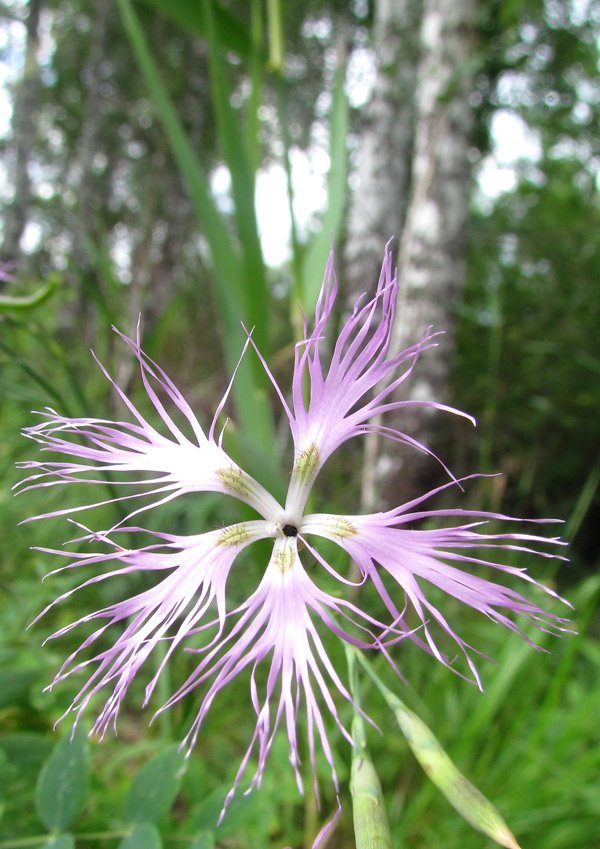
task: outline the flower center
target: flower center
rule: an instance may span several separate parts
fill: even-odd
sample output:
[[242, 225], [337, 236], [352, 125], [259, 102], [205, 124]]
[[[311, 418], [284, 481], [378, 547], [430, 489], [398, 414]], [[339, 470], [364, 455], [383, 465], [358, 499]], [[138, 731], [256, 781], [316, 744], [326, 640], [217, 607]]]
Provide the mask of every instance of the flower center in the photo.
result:
[[286, 537], [296, 537], [298, 534], [298, 529], [295, 525], [289, 524], [285, 524], [282, 529], [283, 533]]

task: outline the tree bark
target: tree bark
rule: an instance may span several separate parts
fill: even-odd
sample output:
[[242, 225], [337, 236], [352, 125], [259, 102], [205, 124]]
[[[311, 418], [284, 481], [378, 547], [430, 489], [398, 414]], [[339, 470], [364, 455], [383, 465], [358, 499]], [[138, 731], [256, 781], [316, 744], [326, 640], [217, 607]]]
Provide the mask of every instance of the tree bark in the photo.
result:
[[[468, 206], [470, 194], [470, 170], [469, 153], [473, 120], [473, 108], [469, 99], [473, 89], [473, 61], [475, 0], [424, 0], [421, 28], [421, 51], [414, 94], [415, 116], [410, 198], [399, 246], [398, 265], [400, 284], [400, 304], [393, 333], [392, 354], [417, 341], [428, 326], [445, 331], [438, 349], [423, 354], [415, 378], [407, 389], [411, 398], [448, 402], [453, 357], [455, 309], [464, 281]], [[397, 444], [374, 437], [368, 441], [363, 486], [364, 501], [371, 509], [408, 500], [435, 481], [437, 469], [431, 458], [408, 450], [399, 454]], [[388, 421], [437, 452], [443, 450], [448, 442], [449, 420], [445, 414], [418, 407], [404, 410]]]
[[28, 168], [30, 152], [35, 134], [35, 120], [40, 81], [37, 60], [39, 44], [39, 26], [42, 0], [30, 0], [26, 28], [26, 45], [24, 66], [22, 78], [15, 92], [12, 125], [12, 136], [9, 149], [8, 168], [9, 178], [13, 186], [13, 198], [5, 210], [3, 228], [2, 259], [18, 262], [20, 254], [20, 242], [25, 229], [31, 194], [31, 180]]
[[411, 155], [413, 146], [415, 106], [414, 93], [419, 46], [419, 26], [423, 0], [379, 0], [376, 6], [373, 39], [377, 65], [374, 88], [369, 102], [365, 109], [365, 121], [361, 134], [357, 157], [356, 184], [349, 208], [344, 262], [345, 278], [352, 303], [360, 293], [373, 286], [378, 277], [383, 247], [390, 237], [402, 232], [407, 206]]

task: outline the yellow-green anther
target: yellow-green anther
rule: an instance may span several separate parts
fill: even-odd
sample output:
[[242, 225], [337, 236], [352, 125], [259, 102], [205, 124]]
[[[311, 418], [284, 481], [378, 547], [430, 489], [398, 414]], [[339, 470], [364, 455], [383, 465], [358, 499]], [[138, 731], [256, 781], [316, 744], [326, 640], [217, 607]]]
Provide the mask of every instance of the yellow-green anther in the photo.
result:
[[341, 516], [332, 517], [332, 521], [328, 524], [327, 529], [332, 536], [343, 538], [355, 535], [358, 532], [356, 527], [347, 519]]
[[294, 474], [303, 480], [312, 478], [318, 470], [320, 457], [318, 447], [313, 443], [301, 451], [296, 459], [294, 470]]
[[251, 482], [248, 476], [239, 468], [232, 466], [233, 467], [218, 469], [215, 474], [220, 478], [224, 485], [232, 494], [246, 498], [251, 494]]
[[228, 546], [234, 546], [242, 544], [252, 537], [252, 533], [245, 524], [241, 523], [224, 528], [220, 533], [217, 539], [217, 545]]
[[393, 845], [380, 782], [366, 747], [363, 724], [355, 718], [352, 726], [353, 750], [350, 785], [353, 802], [353, 815], [356, 849], [393, 849]]
[[285, 545], [287, 546], [280, 548], [274, 552], [273, 557], [274, 561], [283, 573], [294, 565], [296, 557], [296, 551], [295, 547]]

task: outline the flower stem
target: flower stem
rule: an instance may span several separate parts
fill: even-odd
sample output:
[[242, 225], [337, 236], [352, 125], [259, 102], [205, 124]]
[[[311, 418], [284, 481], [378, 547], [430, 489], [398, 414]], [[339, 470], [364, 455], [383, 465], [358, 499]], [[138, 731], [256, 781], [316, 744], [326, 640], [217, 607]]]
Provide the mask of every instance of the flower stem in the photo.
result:
[[353, 803], [353, 815], [356, 844], [356, 849], [393, 849], [393, 845], [380, 781], [367, 749], [365, 727], [360, 710], [357, 669], [354, 660], [355, 650], [347, 647], [347, 655], [350, 683], [355, 706], [355, 710], [352, 726], [353, 748], [350, 787]]

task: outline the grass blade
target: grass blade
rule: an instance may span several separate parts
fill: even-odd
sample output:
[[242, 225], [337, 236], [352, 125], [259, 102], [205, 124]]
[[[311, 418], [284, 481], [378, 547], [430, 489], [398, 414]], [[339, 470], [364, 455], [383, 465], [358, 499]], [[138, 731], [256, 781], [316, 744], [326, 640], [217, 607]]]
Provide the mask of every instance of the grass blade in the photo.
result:
[[[248, 298], [244, 278], [244, 267], [224, 219], [218, 210], [211, 193], [206, 175], [185, 132], [150, 50], [144, 33], [130, 0], [118, 0], [123, 22], [139, 65], [153, 99], [157, 114], [165, 131], [172, 153], [186, 185], [210, 248], [215, 279], [213, 289], [219, 313], [223, 323], [222, 337], [227, 367], [231, 373], [235, 367], [245, 338], [241, 325], [242, 321], [251, 326], [258, 310], [256, 303], [251, 317], [245, 313]], [[256, 443], [264, 460], [262, 479], [278, 474], [273, 456], [274, 426], [267, 398], [267, 381], [247, 356], [239, 367], [233, 391], [241, 426], [252, 442]], [[264, 301], [260, 306], [262, 310], [261, 322], [269, 308]]]
[[328, 176], [327, 193], [328, 203], [319, 232], [313, 239], [306, 256], [303, 271], [302, 301], [305, 311], [310, 313], [314, 308], [321, 287], [322, 275], [331, 245], [336, 239], [343, 225], [346, 202], [348, 161], [347, 150], [348, 115], [349, 109], [345, 86], [346, 60], [345, 51], [341, 51], [335, 75], [330, 120], [330, 167]]

